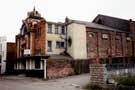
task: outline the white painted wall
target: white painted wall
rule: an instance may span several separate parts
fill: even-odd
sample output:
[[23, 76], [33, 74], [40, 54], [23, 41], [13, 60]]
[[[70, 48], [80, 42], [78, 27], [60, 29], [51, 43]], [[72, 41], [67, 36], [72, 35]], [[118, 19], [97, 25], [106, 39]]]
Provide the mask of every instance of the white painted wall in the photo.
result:
[[5, 59], [6, 61], [7, 48], [7, 42], [6, 37], [0, 37], [0, 43], [2, 46], [1, 50], [0, 51], [1, 57], [2, 55], [1, 61], [2, 59], [1, 64], [1, 72], [0, 73], [3, 74], [5, 73], [6, 69], [6, 64]]
[[67, 31], [67, 35], [68, 39], [70, 36], [72, 40], [72, 44], [70, 48], [68, 45], [68, 53], [75, 59], [87, 59], [87, 55], [86, 42], [86, 29], [85, 25], [84, 25], [79, 24], [73, 23], [69, 25], [68, 24]]

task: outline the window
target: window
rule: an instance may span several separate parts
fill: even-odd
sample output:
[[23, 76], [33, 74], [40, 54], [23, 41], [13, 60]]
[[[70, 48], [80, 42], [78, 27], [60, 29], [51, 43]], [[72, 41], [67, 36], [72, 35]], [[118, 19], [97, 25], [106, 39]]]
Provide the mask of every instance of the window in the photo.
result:
[[126, 40], [129, 41], [131, 40], [131, 36], [128, 32], [126, 35]]
[[52, 41], [48, 41], [48, 46], [47, 51], [50, 52], [52, 51]]
[[70, 36], [68, 39], [68, 45], [70, 48], [72, 44], [72, 40]]
[[131, 41], [131, 38], [130, 37], [126, 37], [127, 41]]
[[35, 35], [36, 33], [35, 37], [38, 38], [41, 36], [41, 30], [39, 29], [37, 29]]
[[59, 28], [58, 30], [58, 25], [55, 25], [55, 33], [58, 34], [59, 32], [58, 33]]
[[108, 39], [108, 34], [102, 34], [102, 38], [104, 39]]
[[40, 69], [40, 60], [35, 60], [35, 67], [36, 69]]
[[64, 46], [64, 42], [61, 42], [57, 41], [56, 44], [56, 48], [64, 48], [65, 44]]
[[23, 24], [21, 28], [21, 35], [24, 35], [26, 33], [27, 29], [25, 24]]
[[48, 24], [48, 33], [52, 33], [52, 24]]
[[61, 34], [65, 34], [65, 27], [63, 26], [61, 26]]
[[93, 32], [89, 32], [88, 35], [90, 38], [94, 37], [94, 33]]

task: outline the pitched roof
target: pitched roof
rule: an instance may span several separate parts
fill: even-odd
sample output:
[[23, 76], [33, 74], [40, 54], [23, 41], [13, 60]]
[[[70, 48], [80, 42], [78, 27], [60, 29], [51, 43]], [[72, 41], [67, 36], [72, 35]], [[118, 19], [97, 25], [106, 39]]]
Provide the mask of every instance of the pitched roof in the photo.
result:
[[130, 28], [129, 25], [129, 21], [127, 20], [114, 17], [104, 15], [100, 15], [100, 14], [91, 22], [96, 23], [110, 27], [122, 30], [123, 31], [127, 31], [128, 33], [130, 29], [128, 28]]
[[[123, 31], [119, 29], [113, 28], [103, 25], [97, 23], [84, 21], [76, 20], [72, 20], [72, 23], [74, 23], [86, 25], [86, 27], [94, 28], [100, 30], [105, 30], [112, 31], [121, 32], [125, 32], [127, 31]], [[71, 24], [71, 21], [70, 22]]]

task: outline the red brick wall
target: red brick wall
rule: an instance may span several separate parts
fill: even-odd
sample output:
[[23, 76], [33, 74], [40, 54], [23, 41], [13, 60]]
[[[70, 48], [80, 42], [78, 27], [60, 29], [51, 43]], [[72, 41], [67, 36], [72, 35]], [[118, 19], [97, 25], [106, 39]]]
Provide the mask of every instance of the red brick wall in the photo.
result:
[[7, 43], [7, 58], [6, 56], [7, 60], [12, 60], [16, 58], [16, 44], [14, 43]]
[[123, 50], [122, 52], [123, 48], [122, 45], [123, 47], [122, 41], [122, 37], [121, 33], [116, 33], [115, 48], [115, 56], [123, 56]]
[[[19, 37], [16, 37], [17, 51], [17, 55], [18, 59], [20, 57], [22, 57], [23, 53], [22, 51], [25, 49], [30, 49], [31, 47], [31, 54], [32, 56], [36, 54], [36, 50], [39, 49], [41, 50], [41, 55], [45, 55], [45, 50], [46, 52], [45, 48], [46, 42], [45, 43], [46, 40], [45, 29], [46, 31], [45, 27], [46, 29], [45, 25], [46, 27], [45, 23], [47, 23], [43, 20], [41, 20], [38, 24], [36, 28], [33, 28], [33, 25], [31, 28], [32, 31], [28, 33], [27, 33], [23, 36], [20, 35]], [[39, 37], [36, 37], [36, 33], [37, 27], [39, 29], [41, 33]], [[21, 47], [24, 46], [24, 48]]]
[[65, 60], [48, 60], [47, 63], [47, 77], [48, 79], [57, 78], [63, 77], [67, 76], [72, 75], [74, 74], [74, 70], [69, 62]]
[[[86, 36], [87, 34], [87, 53], [88, 51], [87, 56], [91, 58], [96, 58], [97, 56], [97, 41], [98, 39], [97, 34], [99, 33], [95, 32], [87, 32]], [[94, 36], [90, 38], [89, 35], [89, 33], [93, 33], [94, 35]], [[94, 29], [90, 30], [93, 31], [94, 31]]]
[[[41, 49], [41, 53], [42, 55], [45, 55], [45, 46], [46, 44], [45, 44], [45, 41], [46, 41], [45, 30], [46, 27], [45, 27], [45, 22], [43, 21], [40, 23], [40, 28], [41, 28], [41, 36], [38, 38], [32, 39], [35, 40], [34, 45], [36, 46], [34, 47], [35, 48], [35, 51], [36, 51], [36, 49]], [[36, 53], [36, 52], [35, 53]]]
[[134, 20], [133, 22], [130, 18], [129, 23], [130, 31], [132, 35], [132, 39], [133, 51], [133, 55], [135, 55], [135, 25]]
[[[110, 51], [111, 47], [110, 49], [110, 43], [111, 45], [110, 40], [110, 34], [108, 33], [99, 33], [99, 36], [97, 37], [101, 38], [99, 40], [99, 57], [105, 57], [110, 55], [111, 54]], [[107, 34], [108, 36], [108, 38], [104, 39], [102, 38], [102, 34]]]
[[[107, 57], [108, 58], [109, 56], [113, 57], [128, 56], [132, 56], [133, 54], [132, 47], [132, 43], [130, 39], [128, 42], [126, 35], [126, 33], [115, 32], [102, 30], [98, 30], [90, 28], [87, 28], [87, 34], [86, 32], [87, 42], [87, 54], [89, 58], [96, 58], [98, 59], [103, 57], [103, 58]], [[102, 37], [102, 34], [106, 34], [108, 35], [108, 39], [107, 37], [106, 39]], [[89, 33], [90, 33], [93, 32], [94, 34], [94, 36], [93, 37], [89, 37]]]

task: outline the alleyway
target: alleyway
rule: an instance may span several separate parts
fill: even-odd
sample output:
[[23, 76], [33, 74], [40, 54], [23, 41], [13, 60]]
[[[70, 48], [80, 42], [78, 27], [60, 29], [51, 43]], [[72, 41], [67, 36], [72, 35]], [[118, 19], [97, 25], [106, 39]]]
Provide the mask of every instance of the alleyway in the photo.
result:
[[2, 81], [0, 78], [0, 90], [84, 90], [80, 88], [82, 88], [82, 86], [83, 86], [89, 82], [89, 74], [84, 74], [82, 75], [72, 76], [64, 78], [63, 78], [52, 80], [45, 81], [40, 79], [32, 78], [25, 77], [19, 76], [16, 77], [14, 76], [3, 77]]

